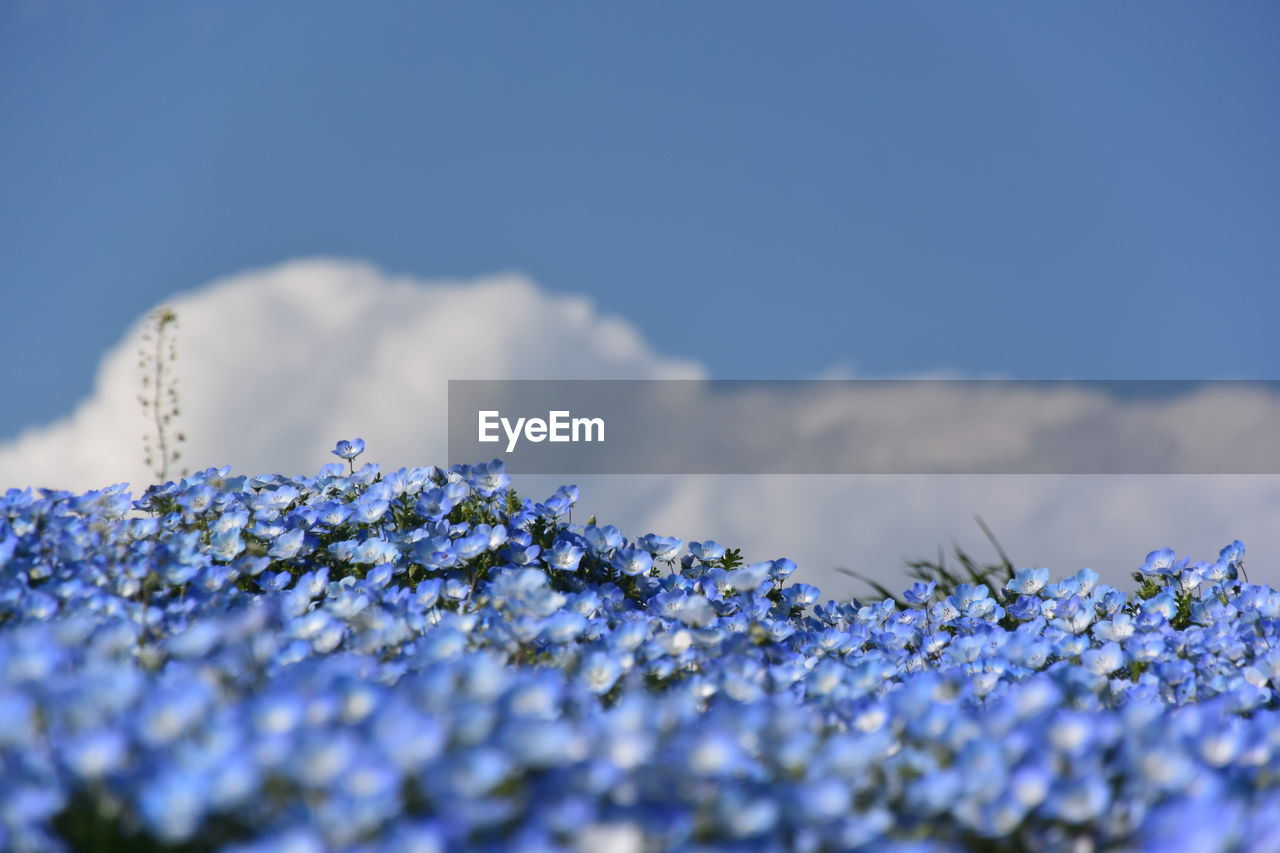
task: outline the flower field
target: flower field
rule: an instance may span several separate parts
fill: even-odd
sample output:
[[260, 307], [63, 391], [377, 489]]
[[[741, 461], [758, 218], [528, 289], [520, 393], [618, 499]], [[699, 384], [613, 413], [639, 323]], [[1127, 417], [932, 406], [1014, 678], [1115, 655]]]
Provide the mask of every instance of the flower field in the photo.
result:
[[310, 478], [242, 477], [214, 468], [134, 497], [118, 486], [87, 494], [13, 489], [0, 499], [0, 849], [319, 851], [572, 850], [1280, 850], [1280, 592], [1247, 582], [1238, 541], [1208, 563], [1152, 552], [1126, 595], [1087, 569], [1054, 582], [1042, 568], [914, 586], [895, 600], [827, 602], [816, 587], [789, 580], [797, 566], [786, 558], [752, 563], [723, 546], [572, 522], [577, 488], [565, 487], [541, 503], [515, 497], [501, 464], [381, 471], [355, 463], [364, 442], [340, 442], [340, 458]]

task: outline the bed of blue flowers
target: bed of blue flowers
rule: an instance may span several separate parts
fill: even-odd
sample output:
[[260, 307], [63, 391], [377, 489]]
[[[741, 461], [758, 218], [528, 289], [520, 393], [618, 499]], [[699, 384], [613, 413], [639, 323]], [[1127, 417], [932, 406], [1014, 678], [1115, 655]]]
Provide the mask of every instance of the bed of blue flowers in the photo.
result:
[[796, 565], [785, 559], [748, 563], [722, 546], [571, 522], [577, 489], [567, 486], [542, 503], [515, 498], [501, 464], [398, 470], [356, 465], [360, 441], [339, 443], [342, 458], [311, 478], [245, 477], [214, 469], [131, 496], [122, 485], [84, 494], [11, 489], [0, 501], [0, 849], [231, 850], [247, 851], [640, 850], [1280, 850], [1280, 592], [1245, 581], [1238, 541], [1208, 563], [1152, 552], [1129, 596], [1085, 570], [1051, 583], [1046, 569], [1019, 570], [1001, 584], [916, 584], [897, 600], [826, 602], [816, 587], [789, 581]]

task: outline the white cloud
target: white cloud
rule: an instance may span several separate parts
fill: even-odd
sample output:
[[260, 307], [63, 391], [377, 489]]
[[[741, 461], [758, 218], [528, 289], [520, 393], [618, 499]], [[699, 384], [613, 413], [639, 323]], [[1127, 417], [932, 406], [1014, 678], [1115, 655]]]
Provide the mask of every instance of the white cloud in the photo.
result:
[[[368, 440], [371, 458], [391, 467], [444, 459], [446, 439], [444, 413], [448, 378], [696, 378], [703, 374], [696, 364], [655, 355], [630, 324], [601, 314], [583, 298], [548, 294], [523, 276], [508, 273], [465, 282], [427, 282], [385, 274], [367, 264], [334, 260], [304, 260], [229, 277], [168, 301], [179, 315], [177, 367], [187, 465], [193, 468], [230, 464], [241, 470], [307, 473], [333, 458], [327, 454], [336, 439], [360, 435]], [[141, 457], [141, 438], [149, 426], [137, 402], [140, 378], [136, 361], [146, 320], [140, 320], [103, 359], [93, 394], [64, 420], [28, 431], [0, 449], [0, 483], [88, 489], [112, 481], [149, 482]]]
[[[361, 436], [369, 442], [368, 457], [389, 468], [444, 461], [446, 381], [453, 378], [696, 378], [706, 375], [702, 365], [654, 353], [631, 324], [602, 314], [586, 299], [549, 293], [517, 273], [441, 283], [389, 275], [367, 264], [317, 258], [231, 276], [169, 300], [180, 316], [178, 368], [188, 466], [234, 465], [240, 471], [306, 473], [333, 459], [328, 452], [337, 438]], [[1066, 571], [1088, 565], [1121, 582], [1148, 550], [1167, 545], [1202, 559], [1236, 536], [1250, 545], [1252, 577], [1280, 580], [1280, 573], [1263, 570], [1280, 552], [1280, 527], [1270, 521], [1280, 509], [1280, 477], [1166, 476], [1162, 477], [960, 476], [760, 477], [584, 478], [584, 509], [638, 534], [649, 530], [743, 546], [751, 558], [790, 556], [802, 564], [802, 576], [838, 593], [854, 586], [830, 568], [840, 564], [883, 578], [894, 578], [906, 556], [928, 556], [954, 538], [980, 555], [990, 553], [971, 516], [978, 512], [990, 523], [1016, 560]], [[0, 486], [37, 485], [84, 489], [119, 481], [146, 483], [140, 441], [148, 426], [136, 402], [141, 319], [103, 359], [94, 393], [65, 418], [0, 445]], [[1253, 441], [1269, 413], [1254, 400], [1233, 401], [1240, 439]], [[1203, 407], [1179, 411], [1181, 432], [1220, 428]], [[557, 478], [525, 479], [524, 488], [550, 490]], [[1048, 407], [1035, 415], [1042, 422], [1058, 416]], [[814, 412], [819, 427], [830, 416]]]

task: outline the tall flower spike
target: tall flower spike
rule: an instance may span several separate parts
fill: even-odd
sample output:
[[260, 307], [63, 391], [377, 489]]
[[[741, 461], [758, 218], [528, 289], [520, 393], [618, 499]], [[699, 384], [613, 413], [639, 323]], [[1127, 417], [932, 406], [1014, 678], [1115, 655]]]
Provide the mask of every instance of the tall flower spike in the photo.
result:
[[[187, 439], [176, 427], [175, 420], [180, 414], [175, 368], [177, 352], [176, 341], [177, 313], [167, 306], [161, 306], [151, 313], [139, 353], [138, 367], [141, 373], [139, 403], [154, 430], [143, 434], [144, 462], [153, 472], [158, 482], [165, 482], [171, 470], [182, 456], [177, 446]], [[179, 476], [187, 474], [184, 469]]]

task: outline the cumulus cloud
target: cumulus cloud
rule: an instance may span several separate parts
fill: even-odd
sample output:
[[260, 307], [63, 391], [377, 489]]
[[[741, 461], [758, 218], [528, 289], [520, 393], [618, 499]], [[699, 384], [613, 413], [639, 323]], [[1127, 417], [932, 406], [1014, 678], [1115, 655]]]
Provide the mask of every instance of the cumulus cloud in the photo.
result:
[[[548, 292], [520, 274], [494, 275], [467, 281], [422, 281], [351, 261], [312, 259], [234, 275], [168, 301], [180, 316], [178, 372], [187, 465], [194, 468], [230, 464], [240, 471], [309, 473], [333, 458], [327, 453], [337, 438], [364, 436], [372, 459], [387, 468], [443, 461], [446, 455], [446, 380], [497, 378], [703, 378], [704, 366], [655, 352], [627, 321], [603, 315], [587, 299]], [[1270, 520], [1280, 508], [1280, 476], [878, 476], [839, 477], [583, 477], [584, 508], [639, 534], [648, 530], [739, 545], [754, 559], [788, 555], [802, 564], [801, 576], [839, 594], [854, 587], [834, 565], [895, 581], [906, 556], [926, 556], [954, 539], [980, 554], [989, 552], [971, 516], [979, 512], [997, 532], [1016, 561], [1068, 570], [1087, 565], [1120, 582], [1149, 549], [1167, 545], [1201, 558], [1236, 536], [1250, 545], [1252, 575], [1279, 581], [1280, 534]], [[0, 487], [31, 485], [83, 489], [126, 480], [140, 489], [150, 478], [141, 459], [141, 437], [149, 427], [137, 403], [137, 355], [145, 322], [142, 318], [102, 360], [94, 392], [67, 417], [0, 445]], [[1234, 421], [1254, 440], [1268, 417], [1264, 402], [1233, 398]], [[1178, 413], [1182, 431], [1221, 428], [1207, 408], [1192, 406]], [[519, 483], [524, 491], [550, 491], [561, 478], [537, 477]], [[1051, 407], [1029, 409], [1023, 401], [1015, 410], [1036, 412], [1037, 422], [1062, 415]], [[807, 415], [821, 427], [832, 415], [817, 410]]]
[[[697, 378], [703, 374], [695, 363], [655, 355], [631, 325], [600, 313], [584, 298], [549, 294], [522, 275], [505, 274], [464, 281], [425, 282], [384, 273], [367, 264], [335, 260], [303, 260], [225, 278], [167, 301], [179, 316], [177, 369], [187, 465], [194, 468], [230, 464], [243, 471], [314, 472], [338, 437], [363, 436], [375, 461], [394, 467], [444, 459], [448, 378]], [[140, 452], [142, 436], [150, 427], [137, 402], [140, 378], [136, 361], [146, 323], [143, 317], [103, 359], [94, 391], [71, 415], [49, 426], [32, 429], [0, 448], [0, 483], [87, 488], [114, 481], [149, 482]]]

